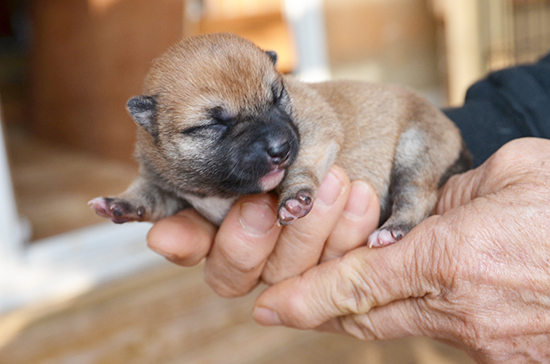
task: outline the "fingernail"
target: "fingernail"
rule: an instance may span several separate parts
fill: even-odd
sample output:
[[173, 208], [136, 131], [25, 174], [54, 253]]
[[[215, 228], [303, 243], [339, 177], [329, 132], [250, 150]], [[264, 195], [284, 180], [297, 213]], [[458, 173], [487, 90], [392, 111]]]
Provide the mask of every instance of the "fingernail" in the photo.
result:
[[345, 207], [343, 211], [352, 217], [359, 218], [364, 216], [368, 209], [369, 205], [371, 201], [371, 197], [372, 191], [366, 183], [361, 181], [356, 181], [352, 183], [349, 197]]
[[342, 184], [338, 178], [331, 171], [325, 178], [322, 183], [318, 191], [317, 199], [327, 206], [332, 205], [336, 201], [342, 190]]
[[239, 221], [244, 231], [252, 235], [264, 235], [271, 230], [275, 223], [276, 219], [276, 214], [268, 205], [261, 203], [245, 202], [241, 207], [240, 212]]
[[277, 313], [266, 308], [260, 307], [255, 307], [253, 311], [253, 316], [255, 320], [259, 323], [263, 325], [270, 326], [280, 325], [282, 324], [277, 314]]

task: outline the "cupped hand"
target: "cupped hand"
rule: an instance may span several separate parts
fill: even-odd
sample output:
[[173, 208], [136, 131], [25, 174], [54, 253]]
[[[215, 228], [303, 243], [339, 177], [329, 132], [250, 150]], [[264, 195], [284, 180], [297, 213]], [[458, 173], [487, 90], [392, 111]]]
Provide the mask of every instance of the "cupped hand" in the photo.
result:
[[422, 335], [438, 339], [466, 350], [478, 361], [484, 363], [513, 362], [550, 362], [550, 141], [538, 139], [521, 139], [508, 143], [479, 168], [452, 178], [443, 189], [436, 213], [409, 232], [399, 243], [382, 249], [357, 248], [342, 257], [316, 266], [297, 277], [288, 279], [267, 289], [257, 299], [253, 317], [259, 322], [268, 325], [284, 325], [297, 328], [326, 330], [347, 333], [363, 339], [390, 339], [413, 335]]
[[339, 166], [334, 166], [321, 184], [312, 211], [304, 218], [296, 221], [291, 225], [280, 228], [277, 224], [277, 198], [271, 194], [247, 196], [237, 201], [218, 229], [192, 209], [182, 211], [176, 215], [157, 222], [151, 229], [148, 236], [148, 243], [151, 249], [164, 256], [172, 262], [184, 266], [194, 266], [206, 258], [204, 270], [205, 280], [217, 294], [227, 297], [245, 295], [261, 281], [272, 284], [300, 274], [321, 262], [343, 256], [347, 252], [365, 244], [369, 235], [377, 228], [379, 217], [379, 203], [375, 192], [367, 183], [360, 181], [350, 182], [346, 173]]

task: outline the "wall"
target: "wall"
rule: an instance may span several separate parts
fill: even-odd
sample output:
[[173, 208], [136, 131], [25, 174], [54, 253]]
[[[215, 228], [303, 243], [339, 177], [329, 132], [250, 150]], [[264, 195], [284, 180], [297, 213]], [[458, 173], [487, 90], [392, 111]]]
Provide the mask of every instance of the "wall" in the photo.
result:
[[101, 156], [128, 160], [132, 159], [135, 126], [125, 111], [126, 101], [132, 96], [140, 93], [144, 77], [153, 59], [181, 38], [183, 26], [183, 0], [53, 0], [43, 1], [37, 0], [32, 3], [32, 16], [34, 31], [33, 52], [31, 58], [31, 89], [32, 129], [34, 134], [49, 140], [71, 147], [86, 150]]
[[326, 0], [325, 4], [327, 33], [329, 50], [334, 76], [338, 78], [355, 78], [359, 77], [373, 81], [399, 83], [418, 88], [431, 87], [440, 83], [440, 74], [437, 61], [436, 42], [436, 26], [432, 11], [425, 0]]

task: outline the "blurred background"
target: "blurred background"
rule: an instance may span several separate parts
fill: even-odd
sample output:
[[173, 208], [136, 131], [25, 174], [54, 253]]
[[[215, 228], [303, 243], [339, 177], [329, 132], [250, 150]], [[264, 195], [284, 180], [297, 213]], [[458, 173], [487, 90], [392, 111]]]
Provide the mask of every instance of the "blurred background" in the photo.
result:
[[247, 37], [265, 49], [278, 51], [280, 70], [308, 80], [349, 79], [404, 84], [421, 92], [440, 107], [461, 105], [467, 87], [490, 71], [520, 63], [533, 62], [550, 50], [550, 0], [113, 0], [0, 0], [0, 98], [1, 102], [0, 169], [0, 311], [0, 363], [457, 363], [469, 362], [462, 353], [423, 338], [381, 343], [364, 343], [348, 338], [276, 328], [262, 328], [252, 322], [250, 312], [254, 296], [229, 301], [213, 295], [201, 280], [201, 268], [179, 270], [145, 249], [146, 224], [115, 226], [99, 218], [85, 205], [92, 197], [120, 193], [138, 174], [132, 155], [136, 128], [123, 107], [129, 98], [140, 93], [143, 79], [153, 59], [183, 37], [225, 30]]

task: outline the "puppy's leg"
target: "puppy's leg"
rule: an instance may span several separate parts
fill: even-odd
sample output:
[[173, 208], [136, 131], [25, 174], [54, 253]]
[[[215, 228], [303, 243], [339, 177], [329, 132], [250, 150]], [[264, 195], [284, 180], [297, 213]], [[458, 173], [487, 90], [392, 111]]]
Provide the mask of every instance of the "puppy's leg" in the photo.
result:
[[320, 183], [334, 162], [340, 148], [338, 142], [334, 141], [328, 143], [328, 147], [324, 148], [322, 151], [317, 148], [302, 148], [298, 160], [288, 169], [287, 174], [278, 189], [279, 193], [279, 204], [278, 223], [281, 225], [288, 225], [298, 218], [306, 216], [312, 208], [315, 197]]
[[162, 190], [146, 179], [142, 177], [138, 177], [128, 188], [124, 193], [114, 197], [99, 197], [92, 200], [88, 203], [95, 212], [100, 216], [109, 218], [115, 223], [122, 223], [134, 221], [156, 221], [164, 217], [173, 215], [178, 211], [188, 206], [186, 202]]
[[309, 168], [289, 169], [287, 177], [285, 179], [288, 183], [283, 182], [280, 188], [279, 196], [278, 225], [288, 225], [297, 219], [306, 216], [313, 207], [313, 203], [319, 183], [319, 180]]
[[413, 123], [409, 128], [402, 133], [397, 146], [392, 172], [390, 190], [391, 215], [385, 223], [368, 238], [368, 247], [381, 247], [394, 243], [399, 240], [415, 226], [430, 215], [437, 201], [438, 195], [438, 188], [449, 178], [451, 174], [463, 172], [470, 167], [471, 161], [469, 154], [460, 140], [459, 134], [452, 128], [448, 131], [438, 130], [442, 135], [435, 135], [437, 130], [423, 130], [421, 125]]

